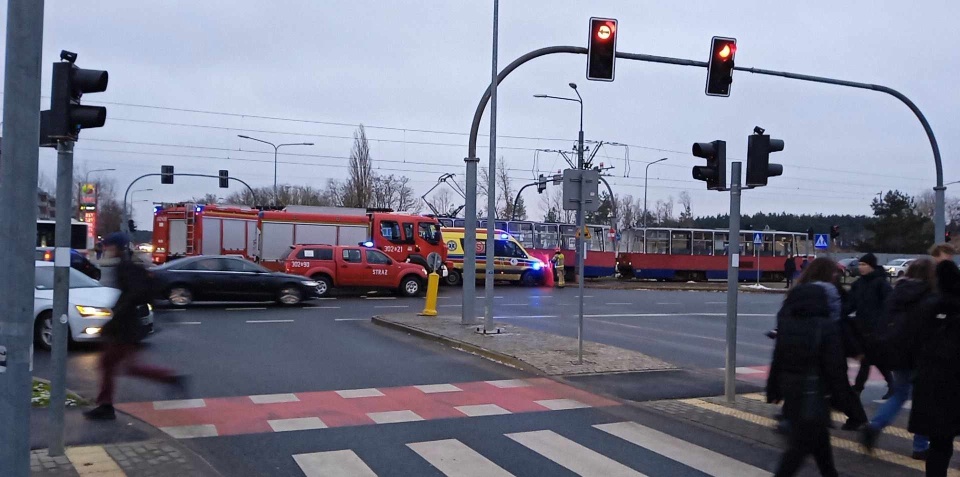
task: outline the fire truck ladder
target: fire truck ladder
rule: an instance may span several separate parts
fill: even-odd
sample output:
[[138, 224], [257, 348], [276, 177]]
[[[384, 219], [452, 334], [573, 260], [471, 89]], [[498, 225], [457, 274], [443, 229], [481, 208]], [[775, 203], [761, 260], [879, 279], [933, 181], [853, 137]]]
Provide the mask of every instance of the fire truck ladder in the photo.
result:
[[189, 256], [194, 254], [196, 213], [196, 206], [192, 204], [186, 207], [185, 215], [186, 233], [186, 254]]

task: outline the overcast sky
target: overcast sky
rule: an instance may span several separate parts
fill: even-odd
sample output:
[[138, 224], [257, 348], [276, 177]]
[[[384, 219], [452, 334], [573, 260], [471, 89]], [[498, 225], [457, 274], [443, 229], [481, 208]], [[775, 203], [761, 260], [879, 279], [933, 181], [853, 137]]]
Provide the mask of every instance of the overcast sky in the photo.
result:
[[[139, 2], [104, 0], [46, 1], [42, 95], [49, 95], [50, 65], [64, 48], [79, 53], [78, 66], [110, 71], [109, 91], [87, 97], [87, 102], [110, 102], [106, 127], [83, 132], [75, 150], [78, 163], [87, 169], [116, 168], [103, 176], [115, 179], [121, 190], [136, 177], [172, 163], [178, 172], [214, 173], [223, 168], [257, 186], [273, 184], [272, 148], [235, 137], [242, 133], [276, 142], [315, 142], [314, 147], [280, 149], [279, 182], [322, 186], [328, 178], [344, 178], [355, 125], [366, 124], [376, 167], [387, 173], [407, 173], [420, 195], [444, 172], [455, 172], [462, 185], [466, 137], [477, 102], [490, 80], [492, 1], [274, 1], [228, 0]], [[586, 138], [629, 144], [600, 150], [601, 161], [617, 166], [610, 181], [616, 192], [642, 198], [644, 165], [663, 156], [670, 160], [650, 168], [649, 203], [689, 190], [695, 215], [725, 213], [729, 199], [690, 178], [690, 167], [703, 161], [689, 154], [692, 142], [725, 139], [730, 160], [745, 159], [746, 137], [757, 124], [787, 143], [784, 151], [773, 156], [785, 171], [766, 188], [744, 192], [743, 211], [870, 214], [869, 202], [878, 191], [896, 188], [915, 194], [933, 187], [935, 179], [931, 149], [917, 119], [895, 98], [879, 93], [735, 72], [730, 98], [704, 96], [705, 69], [618, 60], [615, 83], [587, 82], [584, 55], [554, 55], [529, 62], [510, 76], [499, 89], [499, 154], [505, 157], [516, 186], [563, 166], [557, 154], [535, 153], [537, 148], [570, 149], [577, 132], [577, 105], [533, 98], [536, 93], [570, 96], [569, 82], [577, 82], [584, 99]], [[939, 139], [946, 181], [960, 180], [960, 115], [958, 2], [952, 1], [661, 2], [621, 1], [526, 0], [500, 2], [500, 68], [527, 51], [551, 45], [585, 46], [589, 16], [607, 16], [619, 19], [618, 51], [706, 60], [711, 35], [738, 38], [737, 64], [887, 85], [907, 95], [924, 111]], [[218, 191], [214, 180], [178, 178], [175, 186], [161, 186], [157, 177], [138, 182], [137, 200], [174, 201]], [[55, 178], [55, 151], [43, 150], [40, 169]], [[526, 197], [532, 218], [542, 218], [534, 188]], [[149, 204], [136, 203], [138, 223], [149, 224]], [[487, 138], [480, 138], [482, 163], [488, 159]]]

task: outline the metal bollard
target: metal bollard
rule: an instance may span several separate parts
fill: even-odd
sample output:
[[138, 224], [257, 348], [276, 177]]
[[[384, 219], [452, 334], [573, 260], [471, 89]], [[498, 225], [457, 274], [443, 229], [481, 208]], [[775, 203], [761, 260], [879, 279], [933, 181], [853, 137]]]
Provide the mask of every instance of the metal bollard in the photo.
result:
[[425, 306], [422, 312], [419, 313], [420, 316], [438, 316], [437, 307], [438, 296], [439, 276], [436, 272], [431, 272], [428, 277], [428, 280]]

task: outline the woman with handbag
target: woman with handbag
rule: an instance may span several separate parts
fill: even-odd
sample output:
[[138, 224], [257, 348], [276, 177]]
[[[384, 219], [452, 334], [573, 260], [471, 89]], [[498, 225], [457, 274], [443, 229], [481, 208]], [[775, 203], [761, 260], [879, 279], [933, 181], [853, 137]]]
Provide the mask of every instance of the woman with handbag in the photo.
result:
[[792, 476], [798, 472], [808, 454], [813, 455], [822, 476], [830, 477], [839, 475], [834, 465], [829, 433], [831, 396], [847, 400], [849, 383], [845, 374], [844, 358], [837, 323], [832, 316], [839, 314], [836, 291], [832, 283], [837, 264], [828, 258], [817, 258], [806, 267], [795, 285], [788, 294], [777, 317], [778, 331], [767, 387], [767, 401], [771, 403], [783, 403], [781, 430], [788, 435], [788, 446], [781, 459], [775, 476]]

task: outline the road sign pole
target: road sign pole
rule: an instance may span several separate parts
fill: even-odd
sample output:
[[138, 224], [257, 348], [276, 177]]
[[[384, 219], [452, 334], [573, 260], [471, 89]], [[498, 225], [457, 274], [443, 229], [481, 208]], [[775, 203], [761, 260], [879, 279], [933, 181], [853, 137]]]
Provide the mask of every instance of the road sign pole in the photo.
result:
[[[578, 323], [578, 364], [583, 364], [583, 339], [584, 317], [584, 271], [585, 255], [586, 251], [584, 206], [585, 196], [584, 178], [581, 173], [579, 184], [579, 198], [577, 210], [577, 225], [578, 229], [577, 240], [577, 267], [579, 300]], [[583, 157], [584, 149], [584, 134], [581, 122], [581, 128], [579, 132], [578, 147], [578, 170], [582, 173], [584, 166], [584, 161]]]
[[754, 247], [755, 251], [756, 271], [756, 282], [758, 286], [760, 283], [760, 277], [761, 273], [760, 262], [759, 248], [756, 246]]
[[[72, 200], [57, 200], [56, 207], [53, 307], [51, 318], [52, 332], [52, 363], [53, 371], [50, 386], [49, 415], [49, 456], [64, 456], [64, 413], [66, 393], [66, 364], [69, 328], [67, 324], [69, 295], [70, 252]], [[57, 196], [68, 198], [72, 196], [73, 170], [73, 141], [60, 140], [57, 147], [58, 157]]]
[[739, 262], [740, 205], [741, 201], [741, 162], [732, 162], [731, 167], [729, 240], [729, 254], [727, 301], [726, 345], [725, 390], [726, 401], [731, 403], [735, 402], [736, 394], [735, 382], [736, 378], [737, 322]]

